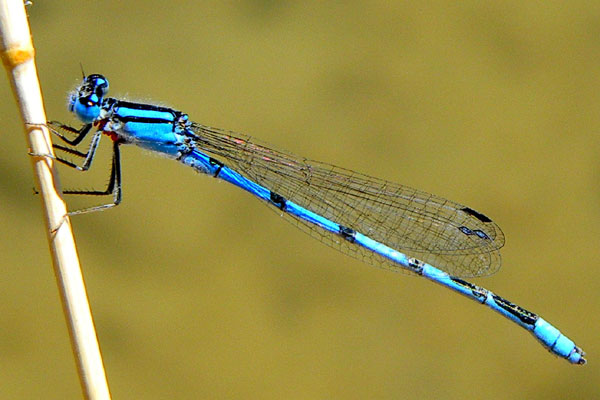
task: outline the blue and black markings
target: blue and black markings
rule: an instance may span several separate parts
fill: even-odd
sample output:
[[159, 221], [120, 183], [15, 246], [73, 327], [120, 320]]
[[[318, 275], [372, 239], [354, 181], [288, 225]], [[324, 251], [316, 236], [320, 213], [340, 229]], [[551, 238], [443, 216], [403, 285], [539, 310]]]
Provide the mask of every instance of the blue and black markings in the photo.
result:
[[495, 294], [491, 295], [498, 306], [505, 310], [516, 317], [522, 322], [531, 326], [535, 325], [536, 322], [539, 318], [539, 316]]
[[486, 299], [489, 292], [485, 289], [471, 283], [462, 279], [450, 275], [450, 279], [455, 283], [465, 288], [469, 289], [474, 297], [478, 299], [483, 303], [484, 303]]
[[355, 243], [355, 239], [356, 231], [348, 227], [347, 227], [340, 225], [339, 228], [339, 234], [346, 240], [351, 243]]
[[491, 240], [489, 236], [484, 232], [478, 229], [472, 230], [464, 226], [460, 226], [458, 229], [463, 233], [466, 235], [475, 235], [483, 239], [490, 240]]
[[423, 268], [425, 264], [424, 262], [418, 259], [414, 258], [409, 258], [408, 261], [408, 267], [414, 272], [420, 275], [422, 275], [423, 271]]
[[224, 166], [225, 165], [221, 162], [211, 157], [209, 159], [209, 164], [210, 162], [211, 166], [218, 166], [213, 174], [213, 177], [218, 177], [219, 174]]
[[[449, 265], [468, 264], [467, 272], [477, 276], [499, 265], [499, 256], [487, 260], [494, 265], [485, 265], [485, 258], [478, 256], [487, 252], [494, 255], [504, 243], [504, 237], [500, 229], [486, 216], [470, 208], [393, 184], [389, 188], [386, 182], [327, 165], [309, 164], [305, 160], [237, 138], [235, 134], [189, 122], [187, 113], [151, 104], [133, 103], [105, 97], [109, 82], [101, 75], [89, 75], [70, 97], [69, 108], [86, 126], [77, 129], [58, 123], [48, 123], [55, 134], [70, 146], [77, 146], [93, 127], [97, 128], [87, 154], [60, 144], [54, 148], [83, 159], [82, 165], [56, 157], [57, 161], [82, 171], [90, 168], [101, 134], [109, 136], [113, 142], [113, 163], [108, 187], [102, 191], [65, 191], [69, 194], [113, 195], [112, 203], [91, 207], [71, 214], [102, 210], [119, 204], [122, 199], [119, 144], [132, 144], [169, 156], [201, 172], [222, 179], [247, 191], [307, 225], [336, 235], [390, 261], [394, 270], [404, 269], [422, 276], [481, 303], [528, 330], [550, 351], [574, 364], [585, 364], [584, 352], [557, 329], [535, 314], [483, 288], [456, 277], [423, 261], [403, 254], [403, 248], [415, 250], [417, 254], [431, 253], [442, 256], [439, 261]], [[297, 179], [289, 184], [298, 185], [297, 176], [303, 169], [323, 180], [319, 185], [312, 185], [309, 179], [304, 182], [303, 195], [295, 197], [296, 191], [285, 191], [286, 178]], [[239, 159], [252, 161], [243, 165], [248, 171], [236, 171], [226, 166], [229, 159], [236, 166]], [[323, 208], [335, 211], [330, 213], [341, 218], [335, 220], [310, 210]], [[358, 191], [359, 185], [371, 190], [362, 192], [359, 199], [353, 197]], [[359, 213], [361, 220], [351, 217], [344, 219], [346, 212]], [[447, 223], [433, 225], [439, 215], [447, 218]], [[329, 192], [322, 191], [330, 185], [336, 196], [325, 198]], [[410, 218], [411, 223], [406, 225], [417, 232], [405, 230], [403, 218]], [[262, 176], [261, 184], [244, 176]], [[370, 221], [383, 221], [383, 226], [372, 226]], [[77, 135], [73, 140], [60, 132], [67, 132]], [[346, 253], [349, 246], [335, 246]], [[272, 191], [269, 187], [276, 188], [287, 197]], [[222, 159], [225, 163], [211, 157], [211, 153]], [[373, 238], [362, 233], [372, 232]], [[389, 203], [389, 207], [375, 206]], [[417, 242], [424, 241], [421, 248]], [[352, 225], [354, 229], [341, 223]]]
[[271, 191], [270, 194], [270, 199], [271, 203], [275, 205], [278, 208], [284, 212], [286, 208], [286, 204], [287, 200], [282, 196], [276, 193]]

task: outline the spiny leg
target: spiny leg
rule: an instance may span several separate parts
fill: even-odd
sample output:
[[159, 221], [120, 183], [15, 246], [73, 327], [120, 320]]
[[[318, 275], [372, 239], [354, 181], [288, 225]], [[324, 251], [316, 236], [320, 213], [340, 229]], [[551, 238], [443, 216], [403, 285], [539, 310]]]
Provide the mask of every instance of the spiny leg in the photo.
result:
[[[54, 134], [60, 138], [65, 142], [73, 146], [77, 146], [86, 136], [90, 131], [93, 125], [91, 123], [85, 125], [81, 128], [77, 129], [65, 124], [61, 123], [57, 121], [49, 121], [48, 126]], [[59, 131], [63, 131], [75, 134], [77, 136], [73, 139], [70, 139]]]
[[[81, 171], [85, 171], [89, 169], [93, 160], [103, 131], [98, 131], [94, 133], [87, 152], [88, 153], [83, 153], [74, 148], [72, 148], [60, 145], [53, 145], [54, 148], [84, 159], [82, 165], [78, 165], [71, 161], [56, 156], [56, 160], [70, 167]], [[78, 130], [67, 125], [55, 121], [51, 121], [48, 125], [53, 134], [68, 144], [73, 146], [77, 146], [85, 138], [92, 128], [92, 124], [85, 125], [80, 129]], [[77, 135], [74, 139], [70, 139], [60, 132], [61, 130], [67, 132], [75, 133]]]
[[122, 198], [121, 166], [119, 144], [118, 142], [113, 142], [113, 155], [111, 173], [108, 185], [106, 189], [102, 191], [67, 190], [62, 192], [65, 194], [84, 195], [103, 196], [113, 194], [113, 201], [110, 203], [69, 212], [68, 215], [74, 215], [100, 211], [116, 206], [121, 202]]
[[[113, 155], [111, 173], [108, 185], [106, 189], [101, 191], [95, 190], [67, 190], [63, 191], [64, 194], [85, 195], [113, 195], [113, 202], [110, 203], [69, 212], [68, 215], [75, 215], [98, 211], [113, 207], [119, 204], [122, 198], [121, 169], [119, 143], [113, 141]], [[90, 168], [96, 152], [103, 131], [96, 131], [93, 136], [89, 147], [86, 154], [74, 148], [53, 144], [54, 148], [84, 159], [81, 166], [69, 160], [63, 159], [59, 157], [51, 157], [70, 167], [80, 171], [86, 171]], [[47, 125], [52, 133], [63, 141], [70, 145], [75, 146], [81, 143], [91, 130], [93, 126], [92, 124], [86, 124], [81, 129], [76, 129], [56, 121], [50, 121]], [[73, 139], [70, 139], [59, 131], [71, 132], [77, 136]]]

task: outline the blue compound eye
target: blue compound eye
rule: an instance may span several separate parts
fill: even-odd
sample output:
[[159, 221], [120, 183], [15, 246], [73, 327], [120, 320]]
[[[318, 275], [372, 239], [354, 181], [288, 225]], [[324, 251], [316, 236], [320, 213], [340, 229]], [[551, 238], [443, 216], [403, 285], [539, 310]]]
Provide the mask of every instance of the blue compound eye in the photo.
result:
[[81, 86], [86, 85], [100, 98], [104, 97], [107, 93], [109, 89], [109, 83], [107, 79], [103, 76], [99, 74], [94, 74], [87, 76], [84, 80], [84, 84]]
[[100, 115], [100, 106], [104, 97], [107, 93], [109, 88], [109, 84], [106, 78], [98, 74], [94, 74], [85, 77], [83, 82], [76, 92], [71, 95], [69, 102], [69, 110], [74, 113], [82, 121], [86, 123], [91, 123]]
[[100, 106], [95, 95], [87, 97], [81, 97], [76, 99], [72, 104], [70, 108], [82, 122], [87, 123], [91, 123], [99, 116], [100, 112]]

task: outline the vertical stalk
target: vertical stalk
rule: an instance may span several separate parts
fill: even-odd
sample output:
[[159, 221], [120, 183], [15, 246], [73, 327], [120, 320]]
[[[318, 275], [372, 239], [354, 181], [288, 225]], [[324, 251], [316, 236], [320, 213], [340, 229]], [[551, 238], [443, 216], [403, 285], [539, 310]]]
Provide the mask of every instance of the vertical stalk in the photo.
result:
[[66, 319], [79, 376], [85, 398], [90, 399], [111, 399], [97, 338], [69, 219], [57, 179], [50, 137], [45, 125], [46, 119], [34, 58], [34, 52], [23, 0], [0, 0], [0, 33], [2, 42], [0, 51], [25, 127], [26, 139], [31, 157], [34, 174], [40, 193], [45, 222], [46, 232], [63, 309]]

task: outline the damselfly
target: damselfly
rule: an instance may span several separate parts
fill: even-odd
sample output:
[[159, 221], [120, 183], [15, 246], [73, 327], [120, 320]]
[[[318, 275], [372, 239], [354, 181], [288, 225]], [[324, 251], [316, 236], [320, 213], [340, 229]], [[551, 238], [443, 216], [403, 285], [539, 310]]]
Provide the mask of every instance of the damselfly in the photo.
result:
[[[504, 235], [498, 226], [486, 216], [466, 206], [417, 190], [324, 163], [310, 160], [271, 148], [246, 136], [188, 121], [188, 114], [169, 108], [106, 97], [109, 86], [107, 79], [100, 74], [85, 76], [83, 82], [70, 96], [69, 108], [84, 125], [80, 130], [55, 122], [48, 124], [56, 135], [71, 146], [78, 146], [89, 133], [94, 132], [86, 153], [72, 147], [57, 145], [53, 147], [83, 159], [81, 165], [58, 157], [66, 165], [84, 171], [91, 167], [101, 136], [106, 135], [112, 139], [113, 147], [112, 171], [108, 187], [102, 191], [66, 191], [73, 194], [114, 195], [111, 203], [77, 211], [70, 214], [100, 210], [115, 206], [121, 201], [121, 168], [119, 146], [129, 143], [168, 156], [200, 172], [236, 185], [263, 201], [317, 239], [345, 253], [386, 269], [417, 274], [453, 290], [487, 306], [529, 331], [550, 351], [574, 364], [585, 364], [584, 352], [556, 328], [537, 315], [485, 289], [459, 278], [481, 276], [493, 273], [501, 266], [499, 250], [504, 244]], [[67, 132], [76, 134], [72, 140], [67, 136]]]

